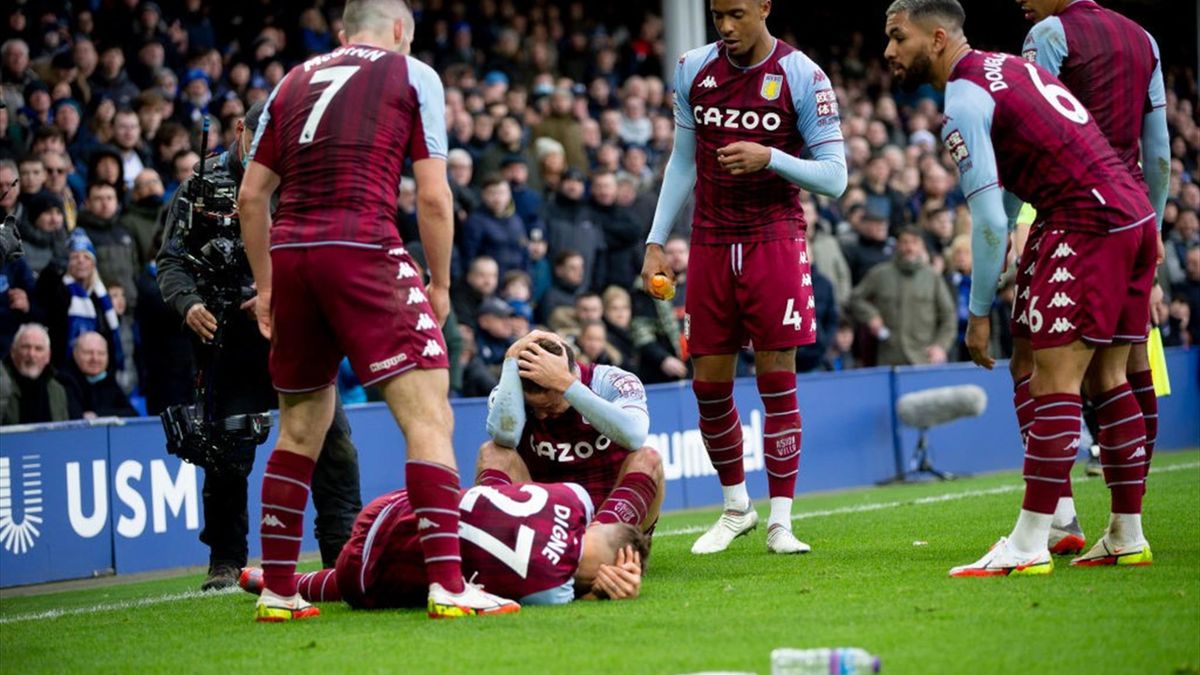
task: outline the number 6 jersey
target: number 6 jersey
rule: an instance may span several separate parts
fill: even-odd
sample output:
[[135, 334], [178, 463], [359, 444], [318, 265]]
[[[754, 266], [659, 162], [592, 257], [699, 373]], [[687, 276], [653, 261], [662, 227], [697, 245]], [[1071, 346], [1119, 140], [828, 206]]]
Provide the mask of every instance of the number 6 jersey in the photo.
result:
[[1086, 108], [1047, 70], [1011, 55], [971, 50], [954, 65], [946, 90], [946, 107], [942, 138], [962, 174], [962, 189], [968, 199], [988, 189], [1001, 187], [1036, 207], [1042, 228], [1103, 234], [1140, 225], [1156, 216], [1140, 183], [1134, 179], [1105, 138]]

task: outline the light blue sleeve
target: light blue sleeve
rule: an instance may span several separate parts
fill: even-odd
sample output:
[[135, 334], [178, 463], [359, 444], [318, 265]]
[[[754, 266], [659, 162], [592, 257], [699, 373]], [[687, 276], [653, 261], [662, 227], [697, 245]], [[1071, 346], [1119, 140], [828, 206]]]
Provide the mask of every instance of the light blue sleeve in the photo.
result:
[[566, 390], [565, 397], [572, 407], [576, 410], [597, 430], [619, 445], [635, 451], [644, 445], [649, 429], [648, 407], [644, 386], [636, 375], [612, 366], [597, 366], [594, 372], [590, 389], [578, 380]]
[[1170, 138], [1165, 108], [1166, 98], [1158, 45], [1152, 36], [1148, 35], [1157, 61], [1147, 94], [1147, 103], [1150, 110], [1144, 116], [1141, 138], [1141, 157], [1143, 174], [1149, 189], [1149, 197], [1157, 215], [1157, 223], [1160, 231], [1169, 190], [1170, 170]]
[[671, 154], [664, 172], [664, 177], [650, 231], [646, 243], [664, 245], [670, 233], [670, 229], [692, 193], [696, 182], [695, 152], [696, 148], [694, 113], [689, 102], [690, 88], [700, 70], [716, 56], [716, 44], [685, 52], [677, 64], [674, 81], [675, 135]]
[[520, 381], [518, 360], [512, 357], [504, 359], [500, 381], [490, 395], [488, 403], [489, 410], [486, 423], [488, 434], [497, 445], [508, 448], [515, 448], [520, 440], [526, 420], [524, 396]]
[[947, 85], [945, 120], [942, 132], [944, 144], [959, 168], [962, 189], [967, 198], [972, 217], [972, 283], [969, 309], [972, 315], [987, 316], [990, 312], [1003, 266], [1007, 246], [1009, 217], [999, 179], [993, 145], [990, 133], [995, 104], [990, 95], [975, 83], [965, 80], [954, 80]]
[[431, 67], [418, 59], [406, 55], [410, 83], [416, 91], [424, 136], [424, 142], [430, 157], [435, 158], [446, 159], [448, 150], [445, 109], [445, 98], [443, 86], [439, 76]]
[[807, 190], [832, 197], [839, 197], [845, 190], [847, 182], [847, 170], [837, 97], [827, 76], [814, 62], [800, 51], [788, 55], [781, 60], [797, 117], [797, 127], [812, 156], [810, 160], [801, 159], [776, 148], [771, 148], [771, 158], [767, 168], [793, 183]]
[[571, 603], [575, 598], [573, 581], [568, 581], [559, 586], [525, 596], [519, 599], [519, 603], [523, 605], [559, 605]]
[[1064, 28], [1058, 16], [1050, 16], [1036, 24], [1029, 32], [1024, 42], [1023, 55], [1027, 60], [1042, 66], [1054, 75], [1059, 76], [1062, 64], [1068, 56], [1068, 45]]

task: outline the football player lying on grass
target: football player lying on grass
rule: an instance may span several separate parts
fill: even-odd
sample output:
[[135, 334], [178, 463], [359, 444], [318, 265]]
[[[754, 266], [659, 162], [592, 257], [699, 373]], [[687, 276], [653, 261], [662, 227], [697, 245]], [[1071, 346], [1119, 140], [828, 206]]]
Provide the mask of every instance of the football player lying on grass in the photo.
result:
[[[531, 483], [496, 486], [478, 486], [462, 491], [459, 504], [462, 563], [465, 574], [494, 593], [518, 599], [521, 604], [564, 604], [576, 599], [633, 599], [640, 593], [643, 564], [649, 553], [648, 537], [629, 523], [592, 523], [593, 503], [586, 490], [573, 483], [542, 484]], [[401, 489], [376, 498], [357, 516], [350, 540], [345, 545], [334, 568], [296, 575], [300, 596], [311, 602], [342, 600], [356, 608], [422, 607], [428, 595], [421, 539], [426, 528], [411, 508], [406, 490]], [[262, 586], [261, 568], [245, 567], [238, 582], [247, 592], [260, 593]]]

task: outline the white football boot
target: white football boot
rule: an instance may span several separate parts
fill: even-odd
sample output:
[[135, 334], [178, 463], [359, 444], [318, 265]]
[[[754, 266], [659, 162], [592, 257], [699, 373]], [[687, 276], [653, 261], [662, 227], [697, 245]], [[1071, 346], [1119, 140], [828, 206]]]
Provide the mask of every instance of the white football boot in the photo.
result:
[[742, 536], [755, 529], [758, 522], [758, 515], [750, 504], [745, 511], [725, 510], [714, 525], [694, 542], [690, 552], [694, 554], [710, 554], [720, 552], [726, 549], [735, 538]]
[[811, 552], [811, 546], [797, 539], [787, 526], [780, 524], [773, 524], [768, 527], [767, 542], [767, 547], [770, 552], [780, 554], [799, 554]]
[[952, 577], [976, 577], [1034, 575], [1047, 575], [1053, 571], [1053, 560], [1048, 549], [1032, 554], [1018, 552], [1011, 549], [1007, 537], [1002, 537], [982, 558], [971, 564], [952, 568], [948, 575]]
[[520, 611], [520, 604], [484, 591], [482, 586], [464, 581], [464, 590], [459, 593], [452, 593], [436, 582], [430, 585], [428, 600], [428, 617], [433, 618], [455, 618], [516, 613]]

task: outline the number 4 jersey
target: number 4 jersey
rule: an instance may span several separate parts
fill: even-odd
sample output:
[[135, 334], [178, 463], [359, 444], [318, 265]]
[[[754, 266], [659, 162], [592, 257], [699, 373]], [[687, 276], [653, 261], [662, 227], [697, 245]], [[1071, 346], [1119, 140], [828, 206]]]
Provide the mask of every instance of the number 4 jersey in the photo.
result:
[[[590, 498], [580, 486], [571, 483], [547, 484], [530, 483], [497, 487], [477, 486], [463, 492], [460, 499], [460, 535], [463, 572], [469, 577], [477, 574], [476, 582], [484, 584], [489, 592], [516, 599], [525, 604], [564, 604], [574, 599], [574, 578], [583, 551], [583, 536], [593, 512]], [[414, 513], [405, 490], [397, 490], [373, 500], [357, 517], [350, 537], [337, 560], [337, 582], [344, 599], [352, 606], [366, 608], [421, 606], [425, 601], [428, 585], [421, 546], [423, 523]]]
[[1041, 227], [1102, 234], [1137, 227], [1155, 216], [1144, 190], [1124, 166], [1085, 107], [1048, 71], [1015, 56], [972, 50], [954, 65], [946, 90], [946, 104], [943, 141], [960, 169], [963, 191], [968, 198], [990, 188], [1001, 187], [1036, 207]]
[[397, 189], [405, 159], [445, 158], [447, 150], [443, 87], [435, 71], [415, 58], [371, 46], [349, 45], [310, 59], [290, 71], [270, 95], [251, 149], [251, 158], [283, 177], [271, 233], [272, 248], [323, 245], [342, 245], [363, 248], [391, 248], [401, 245], [395, 224]]

